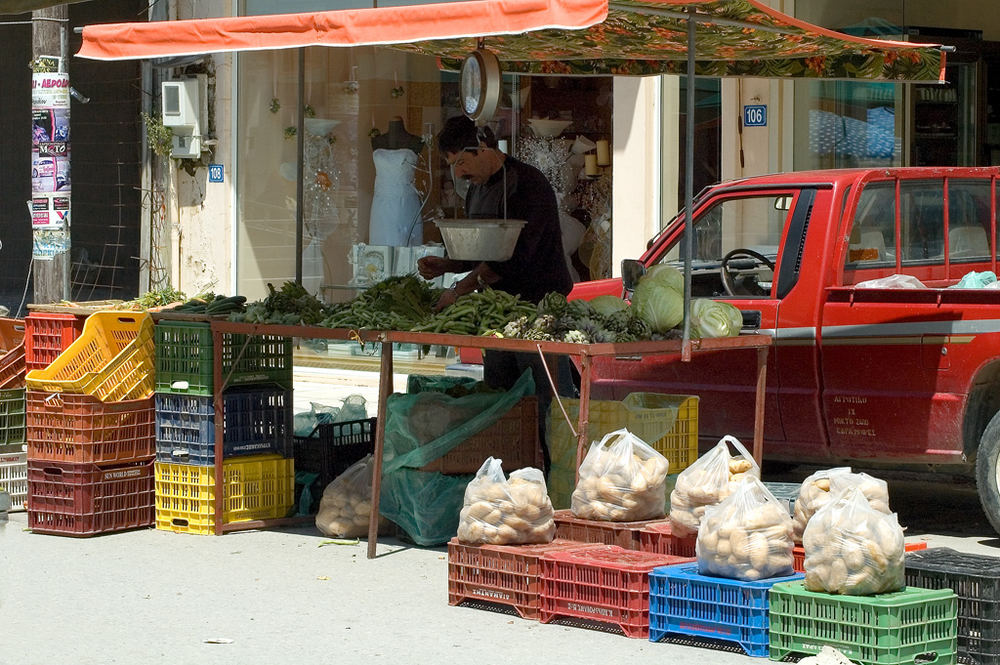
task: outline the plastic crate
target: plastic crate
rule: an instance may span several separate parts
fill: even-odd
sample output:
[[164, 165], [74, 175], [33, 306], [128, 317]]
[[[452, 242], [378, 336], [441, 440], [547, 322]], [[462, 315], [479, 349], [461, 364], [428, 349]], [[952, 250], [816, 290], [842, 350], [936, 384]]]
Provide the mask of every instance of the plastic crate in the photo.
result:
[[311, 484], [314, 503], [318, 503], [323, 491], [328, 484], [352, 465], [374, 451], [374, 442], [376, 427], [376, 417], [367, 419], [334, 423], [322, 423], [316, 427], [317, 437], [294, 437], [294, 455], [296, 472], [317, 473], [317, 479]]
[[639, 542], [639, 550], [649, 552], [687, 557], [695, 557], [695, 551], [697, 535], [693, 535], [683, 538], [678, 537], [673, 534], [672, 525], [668, 519], [647, 525], [638, 532]]
[[82, 334], [46, 368], [33, 370], [27, 376], [28, 388], [32, 390], [94, 395], [103, 401], [115, 401], [147, 398], [153, 394], [155, 368], [154, 362], [153, 325], [150, 315], [144, 313], [110, 311], [91, 314], [87, 319]]
[[292, 339], [283, 336], [230, 334], [226, 332], [223, 336], [222, 363], [222, 375], [225, 380], [228, 376], [226, 387], [230, 386], [261, 383], [274, 383], [286, 388], [291, 388], [293, 371]]
[[[804, 572], [805, 551], [803, 545], [795, 545], [792, 550], [793, 558], [793, 569], [797, 572]], [[910, 552], [927, 549], [927, 543], [922, 541], [916, 541], [914, 542], [908, 542], [904, 543], [904, 552]]]
[[540, 619], [541, 603], [541, 556], [548, 552], [601, 546], [558, 539], [546, 544], [520, 545], [476, 545], [464, 544], [454, 537], [448, 544], [448, 582], [449, 604], [454, 605], [468, 604], [482, 607], [487, 604], [492, 610], [494, 605], [506, 606], [522, 618], [536, 620]]
[[[285, 517], [293, 509], [294, 481], [294, 461], [275, 455], [258, 455], [224, 461], [224, 476], [223, 523]], [[155, 517], [157, 529], [196, 534], [214, 534], [215, 510], [215, 467], [155, 462]]]
[[0, 453], [0, 488], [4, 489], [11, 495], [12, 505], [12, 510], [23, 510], [27, 499], [28, 486], [27, 477], [27, 452], [15, 452], [13, 453]]
[[19, 446], [25, 443], [26, 437], [26, 430], [25, 425], [26, 421], [25, 388], [0, 390], [0, 452], [11, 446]]
[[[289, 458], [292, 454], [292, 391], [276, 386], [231, 388], [224, 393], [224, 456], [276, 453]], [[214, 398], [210, 396], [180, 395], [157, 393], [155, 397], [156, 407], [155, 447], [157, 460], [184, 464], [209, 465], [215, 464], [215, 445]]]
[[30, 312], [25, 319], [25, 355], [27, 370], [43, 369], [50, 364], [81, 335], [86, 317], [68, 314], [41, 312]]
[[794, 518], [794, 507], [801, 488], [801, 483], [775, 482], [764, 482], [763, 484], [771, 493], [787, 510], [790, 517]]
[[626, 636], [634, 638], [649, 638], [649, 572], [658, 567], [691, 561], [686, 558], [627, 550], [616, 546], [605, 546], [584, 549], [549, 552], [542, 555], [542, 584], [540, 621], [544, 624], [561, 617], [572, 617], [617, 626]]
[[570, 510], [559, 510], [554, 512], [554, 519], [556, 527], [556, 537], [580, 542], [595, 543], [618, 546], [628, 550], [641, 550], [640, 532], [648, 526], [664, 522], [666, 517], [660, 519], [628, 522], [612, 522], [583, 519], [575, 517]]
[[774, 583], [802, 579], [801, 574], [759, 580], [752, 582], [701, 575], [696, 563], [657, 568], [650, 573], [650, 641], [657, 642], [671, 635], [697, 636], [737, 643], [748, 656], [769, 657], [769, 613], [768, 592]]
[[952, 589], [958, 597], [958, 620], [957, 647], [959, 656], [976, 665], [995, 665], [1000, 663], [1000, 558], [959, 552], [948, 548], [932, 548], [906, 554], [906, 584], [931, 589]]
[[850, 659], [863, 665], [892, 665], [913, 663], [919, 655], [921, 662], [947, 665], [956, 662], [957, 598], [953, 591], [907, 587], [902, 591], [871, 596], [843, 596], [806, 590], [802, 581], [776, 583], [770, 590], [770, 658], [779, 661], [789, 656], [817, 654], [825, 644], [839, 650]]
[[[670, 395], [655, 393], [631, 393], [623, 401], [603, 400], [591, 400], [589, 407], [588, 439], [597, 442], [606, 434], [626, 427], [667, 458], [670, 474], [676, 474], [691, 465], [698, 457], [698, 397], [690, 395]], [[577, 441], [556, 400], [552, 401], [548, 416], [547, 441], [553, 463], [548, 484], [550, 496], [556, 508], [568, 507], [575, 484]], [[579, 414], [579, 400], [563, 398], [562, 402], [575, 429]]]
[[12, 350], [24, 341], [25, 328], [25, 324], [23, 320], [8, 318], [0, 318], [0, 356]]
[[36, 462], [28, 459], [28, 525], [32, 532], [83, 537], [120, 530], [153, 526], [153, 461], [105, 466], [59, 462]]
[[5, 352], [0, 351], [0, 390], [8, 390], [21, 388], [25, 388], [26, 367], [24, 349], [24, 343], [22, 342], [12, 349]]
[[521, 399], [492, 425], [468, 438], [445, 455], [420, 468], [421, 471], [431, 471], [446, 474], [462, 474], [475, 473], [479, 470], [486, 458], [491, 456], [503, 460], [503, 469], [508, 472], [526, 467], [542, 468], [543, 463], [541, 450], [538, 439], [538, 420], [537, 397], [529, 396]]
[[149, 460], [154, 454], [154, 428], [155, 412], [152, 398], [114, 402], [103, 402], [91, 395], [62, 394], [27, 391], [27, 452], [32, 460], [99, 464], [120, 463]]

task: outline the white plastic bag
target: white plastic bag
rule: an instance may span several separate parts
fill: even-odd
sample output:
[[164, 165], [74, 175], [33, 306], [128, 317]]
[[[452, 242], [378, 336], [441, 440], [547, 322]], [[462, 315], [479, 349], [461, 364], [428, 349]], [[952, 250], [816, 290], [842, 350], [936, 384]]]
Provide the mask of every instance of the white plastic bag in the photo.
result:
[[509, 479], [505, 478], [501, 465], [502, 460], [488, 457], [466, 489], [457, 535], [462, 542], [472, 544], [512, 544], [547, 543], [553, 540], [555, 533], [552, 505], [548, 497], [543, 473], [537, 469], [529, 467], [512, 472]]
[[323, 493], [315, 520], [317, 527], [325, 536], [346, 538], [367, 535], [371, 510], [372, 455], [368, 455], [350, 467], [328, 484]]
[[696, 542], [696, 554], [700, 573], [749, 581], [793, 574], [792, 535], [792, 520], [786, 509], [755, 476], [745, 473], [733, 493], [717, 505], [707, 507]]
[[805, 578], [804, 583], [807, 590], [852, 595], [871, 595], [901, 590], [905, 582], [904, 536], [896, 515], [883, 513], [872, 508], [859, 487], [850, 487], [840, 493], [810, 519], [803, 536]]
[[[700, 457], [690, 466], [678, 475], [674, 489], [670, 495], [670, 518], [674, 534], [681, 538], [697, 532], [706, 507], [717, 504], [730, 495], [743, 475], [750, 474], [759, 479], [760, 471], [752, 456], [735, 437], [727, 435], [722, 438], [717, 445]], [[728, 444], [733, 444], [738, 452], [734, 457], [730, 455]]]
[[898, 274], [894, 274], [886, 277], [863, 281], [855, 284], [855, 288], [864, 288], [883, 289], [900, 288], [921, 289], [928, 288], [918, 279], [910, 275]]
[[593, 442], [580, 468], [578, 484], [572, 495], [571, 511], [578, 518], [617, 522], [647, 520], [662, 517], [665, 513], [665, 481], [669, 468], [668, 459], [625, 428], [605, 435], [600, 442]]
[[873, 509], [883, 513], [890, 513], [888, 490], [886, 481], [872, 476], [866, 473], [837, 474], [831, 478], [831, 493], [837, 495], [849, 487], [857, 487], [866, 498]]
[[830, 501], [834, 495], [831, 491], [831, 476], [839, 474], [850, 473], [850, 467], [838, 467], [818, 471], [809, 476], [803, 481], [794, 507], [793, 538], [796, 543], [801, 543], [804, 530], [809, 520], [816, 512]]

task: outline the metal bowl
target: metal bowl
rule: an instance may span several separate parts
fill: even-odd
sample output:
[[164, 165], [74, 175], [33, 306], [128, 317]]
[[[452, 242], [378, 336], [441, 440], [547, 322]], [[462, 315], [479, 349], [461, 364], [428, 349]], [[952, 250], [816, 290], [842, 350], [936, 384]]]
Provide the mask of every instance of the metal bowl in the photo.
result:
[[458, 260], [497, 261], [505, 261], [511, 258], [522, 227], [528, 222], [523, 220], [503, 219], [452, 219], [434, 221], [442, 234], [448, 257]]

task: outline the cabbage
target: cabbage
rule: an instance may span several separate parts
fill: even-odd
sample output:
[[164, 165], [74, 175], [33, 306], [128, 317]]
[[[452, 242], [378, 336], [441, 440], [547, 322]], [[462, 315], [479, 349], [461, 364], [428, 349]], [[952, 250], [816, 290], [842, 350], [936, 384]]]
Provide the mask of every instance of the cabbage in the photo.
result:
[[739, 336], [742, 326], [742, 313], [740, 309], [728, 303], [705, 298], [692, 299], [691, 306], [691, 337], [696, 338], [714, 338]]
[[657, 264], [648, 268], [642, 279], [650, 279], [667, 285], [683, 295], [684, 285], [684, 280], [683, 273], [676, 268], [667, 264]]
[[681, 280], [680, 291], [675, 287], [676, 281], [674, 274], [679, 272], [669, 266], [660, 265], [653, 268], [664, 268], [668, 270], [652, 270], [642, 277], [635, 289], [631, 300], [633, 312], [650, 326], [652, 332], [662, 334], [677, 326], [683, 319], [683, 284]]
[[615, 296], [608, 295], [604, 295], [591, 299], [589, 302], [590, 307], [597, 313], [603, 316], [607, 316], [619, 311], [625, 310], [628, 305], [623, 299]]

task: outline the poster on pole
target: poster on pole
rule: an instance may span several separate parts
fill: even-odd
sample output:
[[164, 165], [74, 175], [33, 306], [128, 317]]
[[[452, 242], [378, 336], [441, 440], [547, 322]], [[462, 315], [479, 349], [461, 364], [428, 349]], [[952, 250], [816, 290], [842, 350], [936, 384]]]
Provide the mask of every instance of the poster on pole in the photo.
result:
[[54, 72], [50, 73], [32, 73], [32, 107], [51, 107], [68, 108], [70, 104], [70, 86], [68, 73]]
[[32, 226], [35, 229], [51, 229], [62, 228], [68, 224], [70, 216], [70, 197], [62, 194], [41, 194], [33, 196], [28, 203]]
[[35, 260], [52, 260], [56, 255], [70, 251], [70, 237], [68, 229], [38, 229], [33, 232], [33, 244], [32, 255]]

